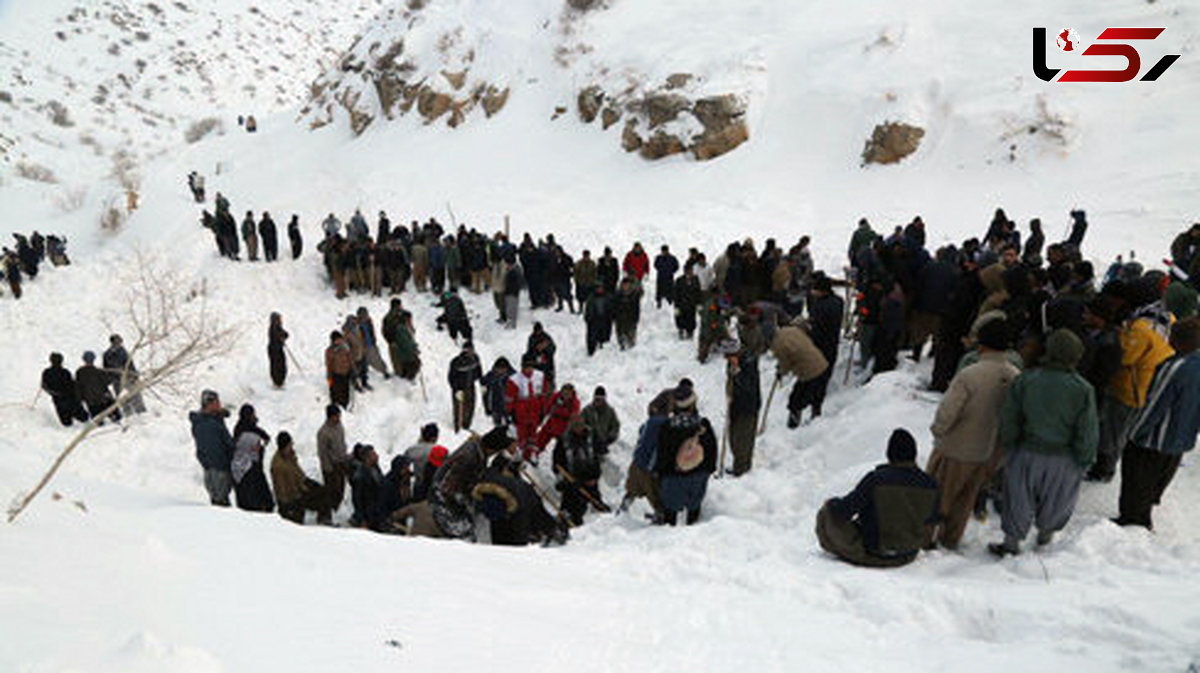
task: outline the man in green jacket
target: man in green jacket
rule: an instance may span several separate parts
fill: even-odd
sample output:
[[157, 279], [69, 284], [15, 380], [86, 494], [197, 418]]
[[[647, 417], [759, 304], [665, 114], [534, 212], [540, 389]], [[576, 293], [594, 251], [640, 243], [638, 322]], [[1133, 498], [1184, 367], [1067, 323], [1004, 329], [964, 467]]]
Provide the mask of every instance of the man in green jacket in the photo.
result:
[[990, 544], [987, 549], [996, 556], [1017, 554], [1032, 524], [1037, 524], [1037, 546], [1049, 544], [1055, 532], [1065, 527], [1073, 512], [1083, 474], [1095, 459], [1099, 432], [1095, 396], [1091, 385], [1074, 370], [1084, 351], [1083, 343], [1070, 330], [1058, 329], [1047, 338], [1046, 353], [1039, 366], [1020, 375], [1010, 385], [1001, 413], [1000, 441], [1006, 456], [1004, 509], [1002, 516], [1003, 542]]

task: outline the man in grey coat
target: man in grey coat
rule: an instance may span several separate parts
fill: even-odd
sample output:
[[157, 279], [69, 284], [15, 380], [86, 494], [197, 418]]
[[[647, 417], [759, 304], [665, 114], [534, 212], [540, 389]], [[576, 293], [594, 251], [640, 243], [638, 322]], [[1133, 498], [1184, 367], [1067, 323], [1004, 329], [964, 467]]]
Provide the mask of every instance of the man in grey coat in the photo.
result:
[[230, 413], [222, 407], [217, 392], [210, 390], [204, 390], [201, 395], [201, 407], [199, 411], [190, 412], [191, 431], [196, 445], [196, 456], [204, 471], [204, 484], [213, 505], [226, 507], [230, 505], [229, 497], [233, 484], [231, 469], [231, 462], [234, 450], [234, 442], [224, 421]]
[[[340, 506], [344, 498], [345, 486], [349, 471], [351, 458], [347, 452], [344, 434], [344, 428], [341, 423], [341, 408], [335, 404], [331, 404], [326, 407], [326, 421], [317, 432], [317, 448], [328, 505], [334, 512]], [[317, 521], [326, 524], [331, 523], [331, 519]]]

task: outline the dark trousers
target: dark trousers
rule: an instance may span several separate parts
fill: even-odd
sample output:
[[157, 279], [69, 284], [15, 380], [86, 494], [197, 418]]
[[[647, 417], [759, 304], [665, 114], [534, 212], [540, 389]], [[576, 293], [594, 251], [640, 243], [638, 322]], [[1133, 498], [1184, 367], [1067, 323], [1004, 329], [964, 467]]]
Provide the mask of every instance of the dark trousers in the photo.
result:
[[350, 375], [331, 374], [330, 392], [331, 402], [338, 405], [344, 409], [347, 409], [349, 405], [349, 399]]
[[1131, 443], [1126, 446], [1121, 464], [1121, 489], [1119, 499], [1119, 522], [1123, 525], [1137, 525], [1152, 528], [1151, 510], [1155, 505], [1159, 504], [1163, 493], [1175, 475], [1181, 459], [1181, 454], [1168, 454], [1140, 447]]
[[287, 366], [285, 353], [282, 349], [268, 348], [270, 376], [275, 387], [282, 387], [286, 379], [287, 371]]
[[467, 428], [471, 426], [476, 405], [475, 394], [475, 388], [473, 384], [471, 387], [459, 390], [452, 390], [452, 408], [454, 412], [454, 424], [455, 432]]
[[[110, 397], [107, 397], [102, 400], [87, 402], [87, 410], [91, 417], [98, 419], [104, 410], [113, 404], [114, 400]], [[109, 414], [109, 418], [114, 421], [120, 421], [122, 417], [120, 409], [116, 408]], [[102, 424], [103, 420], [98, 420], [97, 425]]]
[[827, 502], [818, 513], [816, 524], [816, 532], [820, 546], [826, 551], [851, 564], [868, 567], [895, 567], [905, 565], [914, 559], [915, 555], [904, 555], [893, 557], [883, 557], [874, 555], [866, 550], [860, 529], [857, 523], [843, 519], [834, 514]]
[[469, 341], [472, 340], [473, 332], [469, 322], [450, 322], [446, 324], [451, 338], [456, 340], [460, 334], [464, 339]]
[[89, 417], [77, 398], [73, 396], [56, 396], [52, 398], [55, 408], [58, 417], [63, 426], [70, 427], [75, 420], [81, 421], [87, 421]]

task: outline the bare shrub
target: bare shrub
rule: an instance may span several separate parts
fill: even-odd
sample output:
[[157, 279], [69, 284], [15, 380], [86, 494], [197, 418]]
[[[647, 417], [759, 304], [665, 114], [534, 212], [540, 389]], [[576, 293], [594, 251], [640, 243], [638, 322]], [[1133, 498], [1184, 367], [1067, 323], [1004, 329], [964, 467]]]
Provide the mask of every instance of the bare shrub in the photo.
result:
[[88, 191], [86, 187], [82, 186], [70, 188], [65, 188], [58, 194], [53, 197], [53, 201], [57, 210], [61, 213], [66, 214], [75, 212], [82, 208], [86, 200]]
[[214, 131], [220, 132], [223, 130], [223, 126], [219, 118], [213, 117], [206, 117], [192, 123], [184, 132], [184, 139], [189, 144], [193, 144], [201, 140]]
[[57, 177], [51, 169], [43, 165], [27, 160], [20, 160], [14, 166], [14, 172], [19, 177], [33, 181], [51, 184], [55, 184], [59, 181]]
[[99, 220], [100, 229], [108, 233], [114, 233], [119, 230], [124, 223], [126, 218], [125, 212], [119, 207], [117, 198], [113, 197], [108, 200], [101, 212]]
[[113, 165], [111, 176], [126, 190], [137, 191], [140, 187], [141, 180], [135, 156], [124, 150], [118, 150], [113, 156]]

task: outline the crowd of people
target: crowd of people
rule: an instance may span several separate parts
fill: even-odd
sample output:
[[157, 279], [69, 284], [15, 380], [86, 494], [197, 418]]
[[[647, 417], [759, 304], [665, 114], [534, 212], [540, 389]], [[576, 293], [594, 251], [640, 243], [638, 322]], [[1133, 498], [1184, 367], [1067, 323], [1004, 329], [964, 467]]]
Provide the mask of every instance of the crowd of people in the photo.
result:
[[[253, 211], [247, 211], [239, 227], [231, 212], [229, 200], [218, 191], [215, 196], [215, 214], [204, 209], [201, 216], [201, 225], [213, 232], [218, 253], [222, 256], [234, 260], [240, 260], [241, 247], [244, 243], [247, 261], [258, 261], [261, 246], [262, 259], [267, 262], [277, 261], [279, 250], [279, 230], [269, 212], [263, 211], [256, 223]], [[303, 242], [298, 216], [293, 214], [287, 226], [287, 233], [292, 259], [298, 259], [302, 252]], [[204, 190], [202, 178], [189, 178], [194, 197], [198, 200], [204, 200]]]
[[[390, 373], [369, 314], [362, 307], [331, 335], [325, 363], [332, 408], [348, 409], [350, 390], [369, 390], [368, 370], [413, 379], [421, 370], [417, 332], [398, 294], [431, 292], [442, 310], [436, 324], [462, 346], [447, 368], [455, 430], [473, 428], [478, 396], [492, 429], [454, 451], [428, 483], [429, 533], [474, 539], [465, 512], [546, 522], [528, 503], [543, 503], [537, 480], [523, 480], [525, 468], [550, 447], [562, 497], [545, 500], [563, 512], [558, 521], [579, 522], [587, 509], [608, 510], [597, 486], [599, 462], [621, 427], [599, 388], [587, 408], [554, 368], [555, 342], [536, 321], [518, 368], [502, 356], [485, 372], [473, 348], [471, 323], [459, 292], [493, 293], [498, 323], [517, 329], [523, 293], [533, 311], [552, 308], [581, 314], [584, 347], [590, 356], [617, 335], [618, 349], [635, 348], [645, 291], [653, 271], [655, 309], [671, 308], [680, 340], [695, 340], [699, 363], [719, 354], [726, 362], [725, 424], [720, 436], [696, 410], [695, 389], [687, 379], [657, 395], [640, 426], [621, 507], [646, 496], [658, 524], [698, 521], [708, 478], [726, 465], [717, 448], [726, 439], [735, 476], [750, 471], [764, 398], [759, 359], [769, 356], [776, 364], [771, 394], [783, 380], [796, 379], [788, 399], [788, 428], [800, 426], [805, 409], [819, 417], [844, 335], [853, 335], [860, 366], [871, 376], [897, 368], [901, 351], [917, 362], [932, 341], [931, 389], [943, 394], [932, 429], [934, 443], [924, 470], [917, 468], [915, 440], [901, 428], [888, 443], [888, 464], [867, 476], [855, 491], [822, 507], [817, 532], [823, 546], [847, 560], [887, 566], [912, 559], [921, 547], [957, 548], [971, 517], [986, 518], [989, 502], [1000, 513], [1005, 539], [989, 547], [996, 555], [1016, 554], [1032, 526], [1042, 546], [1068, 523], [1082, 481], [1107, 481], [1122, 469], [1118, 524], [1151, 527], [1150, 509], [1161, 497], [1180, 455], [1195, 443], [1199, 379], [1186, 377], [1195, 366], [1197, 292], [1191, 272], [1200, 268], [1200, 224], [1176, 237], [1166, 273], [1119, 259], [1100, 276], [1081, 252], [1088, 226], [1085, 212], [1072, 210], [1070, 235], [1048, 245], [1039, 220], [1032, 219], [1026, 236], [999, 208], [983, 237], [929, 251], [921, 217], [882, 236], [863, 218], [850, 240], [845, 281], [814, 270], [807, 236], [785, 249], [769, 238], [760, 252], [752, 239], [732, 242], [709, 264], [705, 253], [691, 248], [681, 263], [664, 244], [653, 259], [635, 242], [619, 263], [610, 246], [596, 259], [585, 249], [575, 258], [550, 236], [513, 245], [502, 231], [489, 238], [463, 224], [448, 234], [435, 219], [394, 228], [382, 211], [374, 235], [359, 210], [343, 225], [333, 213], [323, 221], [320, 249], [334, 293], [393, 294], [381, 333], [391, 359]], [[275, 385], [286, 377], [282, 323], [273, 315], [268, 348]], [[350, 457], [354, 473], [372, 460], [364, 449]], [[410, 531], [412, 510], [408, 519], [371, 528]], [[853, 294], [853, 306], [837, 295], [840, 287]]]
[[22, 284], [25, 279], [33, 280], [37, 276], [40, 266], [48, 259], [53, 266], [57, 267], [71, 264], [66, 252], [67, 238], [53, 233], [45, 237], [36, 230], [28, 237], [19, 233], [13, 233], [14, 243], [13, 248], [3, 247], [0, 253], [0, 270], [14, 299], [20, 299], [22, 295]]

